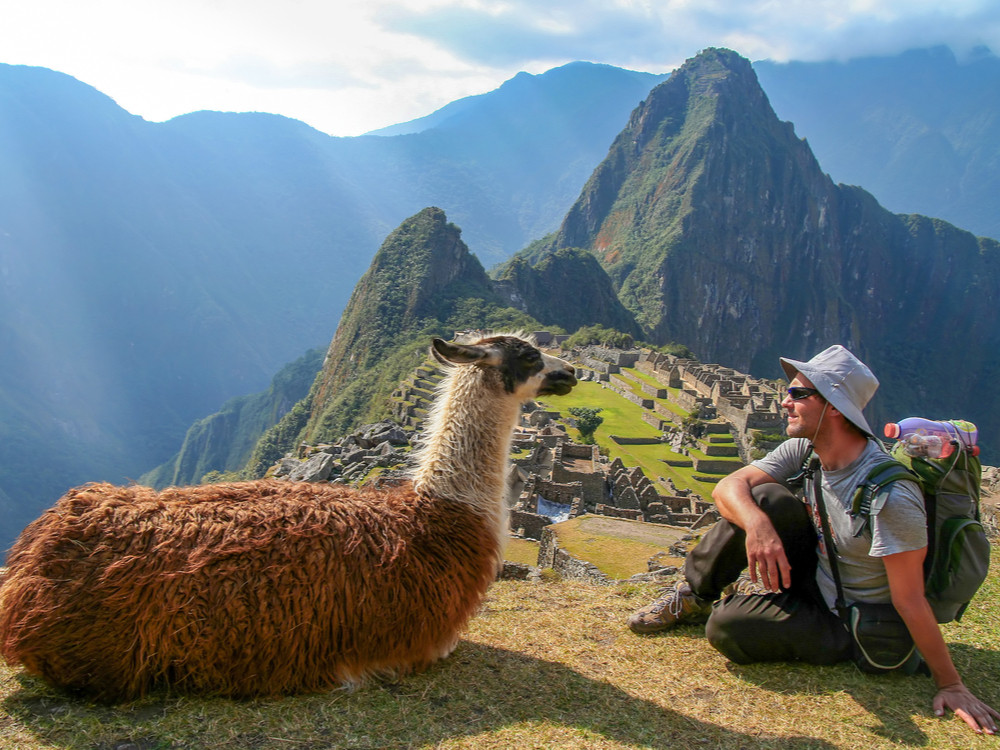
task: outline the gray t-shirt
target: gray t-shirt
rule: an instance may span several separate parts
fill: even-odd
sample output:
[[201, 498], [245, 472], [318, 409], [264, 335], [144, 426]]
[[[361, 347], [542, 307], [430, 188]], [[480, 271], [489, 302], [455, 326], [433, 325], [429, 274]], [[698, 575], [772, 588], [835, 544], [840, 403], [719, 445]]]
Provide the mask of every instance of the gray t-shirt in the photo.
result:
[[[890, 602], [888, 581], [882, 557], [893, 554], [922, 548], [927, 545], [926, 513], [919, 489], [915, 483], [903, 480], [889, 484], [888, 497], [880, 511], [872, 516], [870, 525], [858, 538], [853, 535], [850, 507], [855, 490], [867, 477], [869, 471], [885, 454], [876, 442], [869, 440], [866, 448], [858, 458], [845, 468], [834, 471], [822, 471], [822, 488], [824, 502], [830, 517], [831, 532], [837, 551], [837, 564], [847, 602]], [[782, 483], [799, 473], [810, 446], [810, 440], [798, 438], [787, 440], [766, 456], [751, 464]], [[817, 579], [820, 589], [828, 604], [833, 608], [836, 597], [836, 589], [825, 547], [820, 519], [812, 496], [806, 498], [811, 510], [818, 544], [819, 560]]]

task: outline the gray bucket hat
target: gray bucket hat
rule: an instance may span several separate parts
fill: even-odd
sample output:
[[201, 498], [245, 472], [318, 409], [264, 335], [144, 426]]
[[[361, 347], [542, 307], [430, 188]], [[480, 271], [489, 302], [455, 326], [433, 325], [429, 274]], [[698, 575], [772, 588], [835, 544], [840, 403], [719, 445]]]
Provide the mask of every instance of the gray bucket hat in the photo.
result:
[[868, 435], [875, 437], [862, 412], [879, 386], [879, 382], [868, 367], [843, 346], [834, 345], [816, 355], [806, 363], [786, 358], [780, 358], [781, 366], [790, 381], [799, 373], [809, 379], [822, 396], [848, 420]]

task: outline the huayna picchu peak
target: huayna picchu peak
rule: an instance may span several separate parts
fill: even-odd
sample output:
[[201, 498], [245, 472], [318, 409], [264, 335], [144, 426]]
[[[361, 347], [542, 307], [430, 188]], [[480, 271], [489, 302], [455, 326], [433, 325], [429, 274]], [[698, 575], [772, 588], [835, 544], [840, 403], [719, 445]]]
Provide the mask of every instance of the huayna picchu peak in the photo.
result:
[[777, 375], [778, 356], [807, 357], [836, 341], [854, 350], [882, 376], [883, 387], [873, 406], [876, 420], [906, 412], [975, 414], [986, 423], [1000, 428], [1000, 398], [982, 387], [1000, 373], [1000, 331], [993, 321], [1000, 294], [1000, 245], [935, 219], [890, 213], [862, 188], [833, 184], [791, 124], [777, 119], [748, 61], [733, 52], [711, 48], [685, 63], [639, 105], [567, 215], [558, 233], [525, 254], [534, 261], [559, 248], [579, 247], [591, 251], [611, 276], [621, 302], [635, 315], [650, 343], [683, 342], [704, 362], [719, 362], [760, 376]]

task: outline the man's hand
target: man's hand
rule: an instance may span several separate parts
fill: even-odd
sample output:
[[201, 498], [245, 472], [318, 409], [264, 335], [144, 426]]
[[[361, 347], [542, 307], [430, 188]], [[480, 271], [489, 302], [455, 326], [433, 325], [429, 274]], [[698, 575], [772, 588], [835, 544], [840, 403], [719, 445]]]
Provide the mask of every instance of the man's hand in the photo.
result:
[[770, 591], [776, 593], [791, 586], [791, 568], [781, 541], [769, 519], [761, 513], [760, 517], [746, 529], [746, 546], [749, 576], [752, 582], [759, 583]]
[[968, 690], [962, 682], [939, 688], [932, 705], [937, 716], [944, 716], [946, 708], [950, 709], [977, 733], [995, 734], [997, 729], [997, 722], [1000, 718], [1000, 713], [981, 701]]
[[771, 521], [755, 502], [752, 493], [754, 487], [777, 481], [759, 468], [748, 465], [723, 478], [716, 486], [712, 494], [717, 509], [724, 519], [745, 531], [748, 568], [751, 581], [759, 583], [770, 591], [779, 592], [783, 586], [788, 589], [791, 585], [791, 568], [782, 543]]

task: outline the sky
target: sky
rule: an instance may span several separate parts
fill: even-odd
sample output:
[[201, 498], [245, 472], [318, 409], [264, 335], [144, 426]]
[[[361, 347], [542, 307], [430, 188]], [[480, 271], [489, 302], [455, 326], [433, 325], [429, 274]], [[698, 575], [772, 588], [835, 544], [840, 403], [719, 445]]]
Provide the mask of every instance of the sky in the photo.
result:
[[155, 122], [197, 110], [270, 112], [297, 119], [334, 136], [350, 136], [424, 116], [459, 98], [491, 91], [519, 72], [539, 73], [572, 61], [583, 60], [654, 73], [667, 73], [706, 47], [728, 47], [753, 60], [841, 60], [945, 44], [960, 56], [981, 45], [1000, 53], [1000, 0], [85, 0], [0, 0], [0, 63], [41, 66], [66, 73], [102, 91], [129, 112]]

